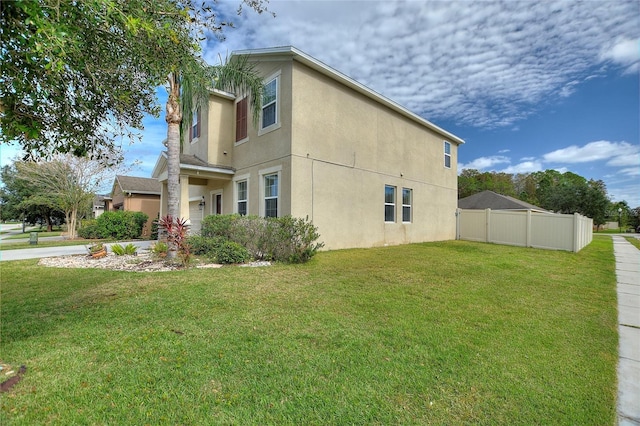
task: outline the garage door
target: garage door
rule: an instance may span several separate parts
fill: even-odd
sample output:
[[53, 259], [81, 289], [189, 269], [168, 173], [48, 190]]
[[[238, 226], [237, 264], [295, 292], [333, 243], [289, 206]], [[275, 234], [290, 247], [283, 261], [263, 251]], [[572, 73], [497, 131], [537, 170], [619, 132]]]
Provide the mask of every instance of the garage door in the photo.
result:
[[190, 231], [193, 235], [194, 234], [200, 233], [201, 229], [201, 224], [204, 214], [204, 210], [200, 210], [199, 201], [189, 202], [189, 210], [191, 226]]

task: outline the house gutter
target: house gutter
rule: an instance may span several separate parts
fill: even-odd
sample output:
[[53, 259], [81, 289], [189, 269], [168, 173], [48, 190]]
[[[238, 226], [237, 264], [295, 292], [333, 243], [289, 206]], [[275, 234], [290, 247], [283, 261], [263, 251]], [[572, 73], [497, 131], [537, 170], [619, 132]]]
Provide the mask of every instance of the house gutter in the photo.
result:
[[224, 174], [232, 175], [236, 174], [234, 170], [219, 168], [214, 168], [199, 166], [183, 164], [179, 165], [181, 169], [198, 171], [212, 172]]

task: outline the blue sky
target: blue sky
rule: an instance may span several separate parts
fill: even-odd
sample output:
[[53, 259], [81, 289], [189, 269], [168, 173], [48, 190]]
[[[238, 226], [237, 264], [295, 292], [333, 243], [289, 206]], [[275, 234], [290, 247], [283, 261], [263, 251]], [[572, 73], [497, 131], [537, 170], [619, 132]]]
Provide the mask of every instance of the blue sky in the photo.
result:
[[[236, 27], [226, 29], [224, 42], [209, 40], [204, 47], [204, 59], [213, 64], [233, 50], [292, 45], [462, 138], [467, 142], [459, 150], [459, 171], [465, 168], [514, 173], [526, 173], [549, 169], [574, 172], [586, 178], [604, 180], [612, 201], [626, 200], [632, 208], [640, 205], [640, 127], [639, 86], [640, 56], [640, 3], [636, 1], [511, 1], [503, 2], [437, 1], [287, 1], [271, 0], [268, 8], [277, 15], [246, 13], [239, 17], [234, 14], [239, 1], [221, 1], [218, 6], [223, 14], [234, 21]], [[125, 146], [127, 162], [141, 161], [131, 174], [149, 177], [166, 135], [165, 119], [148, 117], [141, 141]], [[15, 154], [10, 148], [2, 148], [2, 164]], [[159, 88], [159, 102], [166, 101], [165, 89]]]

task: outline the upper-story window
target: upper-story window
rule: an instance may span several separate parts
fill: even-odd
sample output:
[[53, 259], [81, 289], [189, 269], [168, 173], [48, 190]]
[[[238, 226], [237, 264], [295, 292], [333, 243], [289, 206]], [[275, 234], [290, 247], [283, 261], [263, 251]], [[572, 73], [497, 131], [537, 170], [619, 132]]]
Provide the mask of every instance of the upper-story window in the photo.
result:
[[197, 108], [197, 110], [193, 112], [192, 119], [192, 124], [190, 132], [190, 139], [188, 140], [192, 141], [195, 139], [200, 137], [201, 131], [201, 112], [200, 108]]
[[248, 112], [248, 96], [236, 103], [236, 142], [240, 142], [248, 137], [247, 129], [248, 125], [248, 118], [247, 120]]
[[275, 77], [267, 83], [264, 86], [262, 105], [261, 129], [265, 129], [277, 123], [278, 93], [278, 82], [279, 78]]
[[451, 168], [451, 143], [446, 141], [444, 141], [444, 164], [445, 168]]

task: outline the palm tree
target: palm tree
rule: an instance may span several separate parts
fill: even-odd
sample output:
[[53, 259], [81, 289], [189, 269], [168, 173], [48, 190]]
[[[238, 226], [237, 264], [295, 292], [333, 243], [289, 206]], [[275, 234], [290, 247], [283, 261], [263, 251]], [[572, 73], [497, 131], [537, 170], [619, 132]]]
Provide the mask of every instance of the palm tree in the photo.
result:
[[247, 56], [228, 58], [215, 66], [209, 66], [202, 61], [190, 62], [191, 68], [175, 70], [169, 74], [167, 81], [168, 99], [166, 105], [166, 120], [168, 125], [167, 136], [167, 171], [168, 175], [167, 184], [168, 197], [167, 214], [174, 218], [179, 217], [179, 198], [180, 186], [179, 182], [181, 141], [181, 133], [185, 135], [189, 131], [194, 110], [207, 104], [210, 91], [213, 88], [239, 94], [244, 93], [251, 95], [251, 104], [254, 126], [258, 121], [261, 106], [263, 87], [262, 79], [256, 71], [254, 65], [250, 63]]

